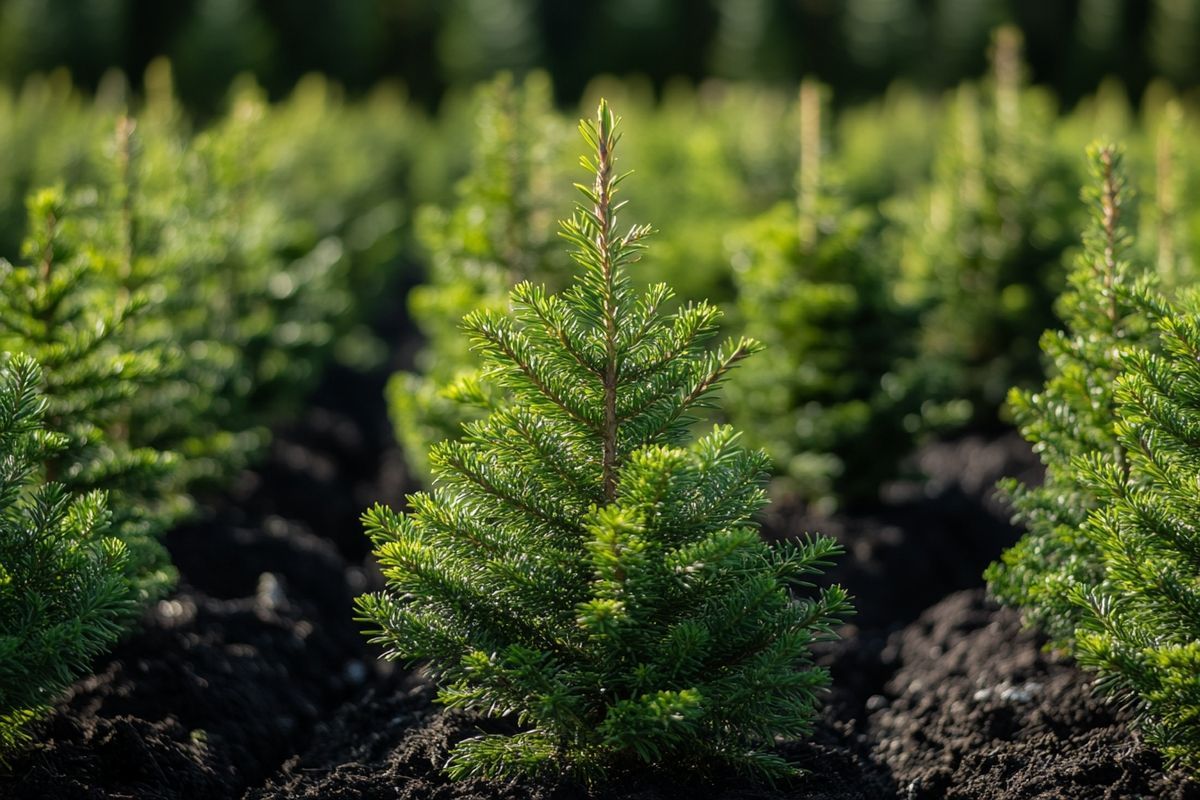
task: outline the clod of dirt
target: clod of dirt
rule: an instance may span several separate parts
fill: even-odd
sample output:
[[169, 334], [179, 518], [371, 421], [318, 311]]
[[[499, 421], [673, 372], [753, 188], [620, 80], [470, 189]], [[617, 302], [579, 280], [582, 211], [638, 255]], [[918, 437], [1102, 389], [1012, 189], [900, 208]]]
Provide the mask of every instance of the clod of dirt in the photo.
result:
[[1129, 714], [1091, 693], [1089, 676], [1067, 662], [1045, 652], [1037, 635], [1022, 629], [1017, 613], [987, 603], [982, 589], [956, 593], [933, 607], [888, 643], [897, 650], [900, 666], [877, 701], [869, 723], [878, 758], [889, 766], [904, 799], [943, 798], [947, 800], [1131, 800], [1135, 799], [1190, 800], [1200, 797], [1200, 785], [1177, 773], [1165, 772], [1160, 758], [1131, 732]]

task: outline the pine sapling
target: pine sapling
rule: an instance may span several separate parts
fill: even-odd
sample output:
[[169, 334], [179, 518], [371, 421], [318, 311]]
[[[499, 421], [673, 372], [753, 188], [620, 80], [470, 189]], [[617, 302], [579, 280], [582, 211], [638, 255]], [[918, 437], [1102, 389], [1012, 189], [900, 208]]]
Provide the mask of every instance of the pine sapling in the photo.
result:
[[65, 445], [47, 457], [47, 476], [77, 494], [100, 490], [111, 493], [112, 534], [129, 548], [128, 567], [145, 600], [163, 594], [173, 581], [173, 570], [158, 537], [189, 508], [189, 500], [174, 480], [179, 461], [174, 453], [131, 444], [132, 405], [140, 393], [151, 392], [174, 374], [179, 356], [167, 342], [155, 346], [132, 338], [132, 332], [147, 311], [147, 295], [127, 292], [107, 273], [103, 258], [90, 248], [75, 246], [66, 202], [58, 190], [38, 191], [30, 200], [30, 235], [24, 248], [24, 265], [0, 264], [0, 348], [28, 355], [41, 364], [47, 406], [44, 421], [47, 429], [63, 436]]
[[1110, 145], [1093, 145], [1087, 153], [1095, 185], [1084, 190], [1084, 198], [1091, 211], [1091, 223], [1083, 238], [1083, 248], [1069, 277], [1070, 288], [1058, 302], [1067, 329], [1046, 331], [1041, 341], [1050, 374], [1040, 392], [1015, 389], [1009, 395], [1010, 409], [1025, 438], [1033, 444], [1046, 469], [1044, 484], [1030, 487], [1010, 479], [1000, 485], [1028, 532], [986, 573], [992, 591], [1000, 601], [1020, 607], [1028, 621], [1049, 633], [1059, 644], [1069, 641], [1079, 620], [1079, 608], [1069, 598], [1074, 585], [1097, 585], [1105, 576], [1095, 543], [1084, 533], [1084, 523], [1098, 503], [1091, 489], [1081, 482], [1076, 460], [1087, 455], [1122, 469], [1127, 456], [1116, 430], [1114, 382], [1122, 370], [1123, 356], [1133, 348], [1148, 346], [1153, 338], [1142, 302], [1149, 270], [1130, 260], [1132, 197], [1123, 172], [1121, 151]]
[[506, 74], [485, 87], [479, 95], [470, 172], [455, 186], [456, 204], [450, 209], [425, 206], [418, 217], [417, 236], [430, 261], [428, 281], [409, 294], [410, 314], [427, 341], [417, 360], [420, 373], [400, 372], [393, 376], [387, 388], [390, 412], [410, 468], [422, 479], [429, 478], [428, 448], [442, 439], [459, 435], [463, 421], [483, 415], [478, 408], [455, 401], [456, 383], [470, 378], [478, 370], [458, 325], [464, 314], [481, 307], [505, 308], [509, 288], [520, 279], [561, 285], [569, 272], [569, 261], [557, 245], [554, 210], [563, 193], [555, 188], [554, 170], [567, 127], [554, 111], [549, 80], [535, 73], [518, 85]]
[[43, 419], [48, 403], [38, 390], [43, 378], [36, 362], [24, 355], [4, 356], [0, 363], [0, 764], [29, 739], [29, 727], [76, 677], [88, 668], [90, 661], [114, 643], [122, 629], [122, 622], [136, 606], [137, 588], [127, 579], [129, 554], [123, 543], [105, 533], [109, 517], [102, 492], [74, 495], [61, 484], [42, 480], [48, 458], [68, 445], [67, 437], [44, 430]]
[[912, 355], [914, 323], [893, 298], [878, 233], [866, 208], [853, 206], [840, 189], [836, 162], [825, 154], [821, 87], [806, 81], [800, 93], [800, 170], [795, 201], [779, 205], [738, 234], [733, 255], [739, 310], [747, 333], [767, 344], [773, 358], [749, 364], [731, 379], [729, 407], [736, 423], [747, 423], [751, 441], [762, 444], [784, 477], [781, 483], [807, 500], [831, 505], [876, 500], [880, 482], [896, 474], [899, 462], [910, 450], [920, 424], [919, 412], [898, 374], [904, 359]]
[[1075, 654], [1082, 666], [1099, 671], [1098, 689], [1130, 701], [1138, 710], [1141, 731], [1171, 760], [1193, 770], [1200, 770], [1200, 545], [1195, 522], [1200, 514], [1200, 356], [1200, 294], [1190, 289], [1174, 302], [1150, 296], [1161, 344], [1157, 352], [1141, 347], [1127, 353], [1116, 386], [1116, 435], [1124, 457], [1119, 461], [1095, 451], [1076, 462], [1081, 482], [1097, 496], [1100, 507], [1090, 515], [1082, 531], [1096, 551], [1104, 581], [1074, 583], [1070, 596], [1082, 617], [1075, 635]]
[[811, 643], [826, 638], [849, 609], [846, 594], [836, 586], [807, 597], [794, 594], [840, 550], [832, 540], [821, 537], [770, 547], [760, 539], [752, 518], [764, 503], [765, 454], [740, 448], [735, 431], [724, 426], [690, 442], [695, 413], [713, 404], [713, 393], [734, 366], [761, 347], [753, 339], [730, 340], [712, 352], [705, 345], [716, 333], [719, 311], [706, 303], [687, 304], [669, 316], [662, 311], [672, 294], [664, 284], [636, 291], [630, 269], [642, 254], [647, 226], [618, 230], [617, 120], [602, 100], [596, 120], [580, 127], [595, 156], [584, 159], [594, 181], [580, 188], [586, 200], [562, 229], [582, 270], [571, 287], [556, 295], [526, 281], [512, 290], [512, 312], [477, 310], [464, 323], [485, 363], [480, 380], [500, 389], [490, 415], [467, 426], [464, 437], [432, 448], [433, 489], [410, 496], [406, 514], [377, 505], [364, 516], [388, 584], [385, 592], [360, 597], [358, 611], [388, 658], [423, 663], [440, 685], [445, 705], [514, 718], [522, 732], [478, 736], [454, 746], [447, 770], [455, 777], [571, 772], [587, 780], [636, 765], [733, 767], [771, 779], [796, 773], [796, 768], [772, 750], [774, 742], [808, 733], [827, 674], [810, 658]]

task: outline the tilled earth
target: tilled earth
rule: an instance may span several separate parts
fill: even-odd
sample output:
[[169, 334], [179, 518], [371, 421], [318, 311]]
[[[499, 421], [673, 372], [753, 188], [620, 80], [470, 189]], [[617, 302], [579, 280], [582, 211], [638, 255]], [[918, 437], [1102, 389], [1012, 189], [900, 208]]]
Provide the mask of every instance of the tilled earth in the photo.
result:
[[810, 772], [787, 786], [762, 787], [733, 778], [716, 782], [682, 774], [626, 775], [596, 794], [570, 784], [447, 782], [440, 771], [450, 745], [492, 723], [438, 709], [426, 681], [378, 662], [352, 620], [352, 596], [379, 585], [356, 517], [373, 500], [400, 504], [407, 484], [380, 399], [383, 372], [365, 376], [334, 370], [303, 420], [279, 433], [266, 463], [211, 506], [205, 518], [173, 533], [168, 542], [183, 578], [176, 592], [149, 612], [143, 627], [75, 686], [43, 729], [39, 744], [0, 778], [0, 797], [18, 800], [246, 798], [250, 800], [478, 799], [617, 800], [952, 798], [991, 800], [1122, 798], [1200, 798], [1200, 785], [1171, 772], [1131, 733], [1125, 713], [1091, 696], [1086, 675], [1046, 652], [1011, 612], [990, 606], [981, 589], [980, 572], [1015, 535], [991, 490], [1003, 474], [1036, 479], [1037, 464], [1017, 437], [971, 438], [926, 447], [914, 464], [927, 478], [889, 487], [883, 504], [871, 513], [820, 520], [778, 506], [766, 518], [766, 533], [777, 538], [817, 529], [842, 539], [848, 552], [832, 576], [857, 596], [858, 616], [820, 655], [834, 675], [834, 686], [812, 741], [785, 747], [786, 754]]

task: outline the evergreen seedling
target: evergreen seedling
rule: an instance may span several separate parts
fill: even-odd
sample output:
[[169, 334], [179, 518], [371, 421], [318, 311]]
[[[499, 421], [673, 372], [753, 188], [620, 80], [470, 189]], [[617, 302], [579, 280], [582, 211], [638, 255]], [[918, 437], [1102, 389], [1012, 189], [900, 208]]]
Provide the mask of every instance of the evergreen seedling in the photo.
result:
[[591, 780], [625, 764], [727, 765], [773, 779], [796, 771], [770, 748], [776, 740], [806, 734], [828, 674], [812, 664], [810, 645], [826, 637], [849, 608], [845, 593], [835, 586], [807, 599], [793, 594], [840, 549], [826, 537], [771, 547], [761, 540], [751, 519], [764, 503], [765, 454], [741, 449], [731, 427], [688, 443], [694, 413], [712, 403], [712, 394], [734, 365], [760, 348], [753, 340], [731, 341], [709, 352], [720, 312], [705, 303], [687, 305], [668, 317], [661, 309], [671, 295], [665, 284], [636, 292], [630, 274], [649, 229], [617, 227], [616, 119], [603, 101], [596, 120], [580, 127], [595, 156], [583, 159], [595, 181], [580, 188], [587, 200], [563, 227], [583, 271], [561, 295], [524, 282], [512, 290], [512, 314], [489, 308], [472, 313], [464, 323], [485, 363], [480, 379], [500, 390], [473, 394], [500, 398], [487, 418], [469, 424], [462, 439], [432, 448], [433, 490], [410, 496], [407, 514], [376, 506], [364, 516], [389, 588], [360, 598], [358, 610], [388, 658], [424, 662], [440, 684], [442, 702], [493, 716], [512, 715], [523, 730], [515, 735], [482, 735], [456, 745], [448, 767], [450, 775], [499, 777], [566, 770]]
[[46, 712], [56, 695], [89, 666], [91, 659], [111, 646], [121, 632], [121, 623], [136, 606], [137, 589], [126, 577], [129, 555], [122, 542], [104, 534], [109, 517], [103, 495], [97, 491], [76, 497], [59, 484], [41, 479], [48, 457], [69, 444], [67, 437], [42, 429], [47, 400], [38, 393], [43, 378], [35, 361], [21, 354], [0, 362], [0, 763], [29, 738], [28, 725]]
[[[228, 330], [213, 309], [221, 305], [208, 292], [222, 263], [216, 239], [227, 227], [214, 211], [216, 192], [211, 192], [180, 111], [170, 97], [169, 85], [157, 87], [142, 119], [121, 118], [96, 189], [78, 193], [94, 199], [86, 218], [91, 224], [73, 233], [77, 248], [103, 255], [120, 295], [140, 295], [148, 303], [122, 337], [132, 349], [166, 350], [177, 355], [168, 373], [148, 391], [139, 391], [131, 399], [130, 443], [137, 446], [178, 454], [178, 485], [189, 489], [230, 476], [261, 446], [265, 434], [238, 404], [238, 387], [248, 380], [239, 342], [220, 338]], [[166, 79], [153, 68], [146, 77], [152, 86]]]
[[1200, 578], [1200, 539], [1195, 528], [1200, 511], [1200, 327], [1200, 294], [1189, 290], [1176, 303], [1154, 302], [1161, 352], [1140, 348], [1125, 355], [1125, 373], [1117, 380], [1116, 435], [1124, 456], [1118, 462], [1105, 453], [1094, 452], [1076, 462], [1081, 481], [1098, 497], [1101, 506], [1089, 516], [1083, 532], [1096, 550], [1104, 581], [1074, 584], [1071, 594], [1083, 618], [1076, 633], [1075, 654], [1082, 665], [1099, 671], [1098, 689], [1131, 699], [1140, 712], [1140, 728], [1168, 758], [1194, 770], [1200, 769]]
[[1025, 617], [1048, 632], [1053, 643], [1067, 648], [1083, 666], [1099, 672], [1098, 689], [1130, 701], [1138, 710], [1141, 730], [1169, 758], [1193, 769], [1200, 768], [1200, 587], [1196, 580], [1200, 551], [1194, 521], [1200, 511], [1200, 461], [1196, 456], [1200, 427], [1200, 295], [1191, 289], [1172, 302], [1154, 289], [1150, 271], [1125, 260], [1133, 247], [1126, 230], [1129, 202], [1118, 151], [1105, 146], [1090, 151], [1098, 188], [1088, 193], [1094, 219], [1062, 305], [1068, 331], [1046, 334], [1042, 344], [1054, 370], [1041, 393], [1013, 392], [1010, 402], [1027, 438], [1034, 443], [1047, 467], [1045, 484], [1032, 488], [1009, 481], [1004, 487], [1029, 531], [987, 575], [999, 599], [1022, 607]]
[[890, 204], [899, 216], [901, 278], [894, 291], [921, 310], [922, 322], [918, 353], [923, 385], [939, 403], [957, 401], [957, 421], [993, 424], [1010, 386], [1032, 384], [1038, 375], [1037, 333], [1054, 324], [1052, 308], [1061, 277], [1056, 265], [1070, 240], [1073, 206], [1070, 194], [1061, 190], [1075, 180], [1052, 147], [1054, 114], [1048, 98], [1022, 85], [1019, 32], [1004, 28], [996, 34], [990, 79], [981, 90], [971, 83], [960, 87], [944, 115], [946, 130], [939, 140], [931, 183], [919, 203], [907, 198]]
[[150, 343], [134, 339], [134, 328], [149, 315], [148, 296], [129, 292], [112, 274], [102, 252], [73, 245], [66, 202], [57, 190], [43, 190], [30, 199], [30, 235], [23, 250], [25, 265], [0, 264], [0, 348], [28, 355], [40, 363], [44, 374], [45, 428], [63, 436], [65, 445], [47, 458], [47, 476], [78, 495], [98, 489], [111, 493], [112, 534], [128, 547], [130, 575], [146, 599], [162, 594], [172, 583], [173, 571], [158, 537], [187, 509], [189, 500], [173, 480], [178, 461], [173, 453], [132, 444], [129, 432], [139, 423], [132, 413], [135, 398], [171, 380], [179, 357], [168, 342]]
[[852, 206], [839, 190], [835, 165], [825, 156], [819, 85], [805, 82], [800, 95], [801, 164], [795, 202], [783, 204], [755, 221], [739, 236], [733, 256], [739, 309], [747, 333], [766, 343], [773, 357], [749, 364], [731, 379], [729, 407], [736, 423], [746, 423], [752, 441], [761, 444], [784, 475], [787, 486], [809, 501], [848, 502], [875, 500], [881, 481], [895, 475], [900, 459], [909, 453], [919, 423], [913, 409], [904, 407], [907, 393], [897, 373], [903, 359], [912, 355], [914, 320], [908, 320], [893, 298], [889, 278], [877, 254], [881, 246], [866, 209]]
[[1119, 468], [1126, 461], [1125, 447], [1116, 435], [1113, 384], [1122, 369], [1122, 356], [1132, 348], [1147, 345], [1151, 337], [1146, 314], [1137, 299], [1148, 271], [1129, 260], [1131, 198], [1122, 169], [1122, 155], [1115, 147], [1095, 145], [1088, 150], [1094, 185], [1083, 193], [1091, 212], [1091, 223], [1084, 236], [1084, 246], [1069, 277], [1070, 288], [1058, 302], [1067, 330], [1046, 332], [1041, 341], [1050, 375], [1040, 392], [1014, 389], [1008, 397], [1013, 416], [1046, 467], [1045, 481], [1039, 486], [1025, 486], [1012, 479], [1000, 484], [1028, 533], [986, 573], [992, 590], [1001, 601], [1021, 607], [1028, 621], [1047, 631], [1057, 643], [1069, 641], [1079, 620], [1078, 607], [1069, 599], [1073, 585], [1096, 585], [1105, 578], [1095, 543], [1084, 533], [1084, 524], [1097, 502], [1093, 492], [1081, 482], [1076, 460], [1087, 455]]
[[561, 193], [554, 189], [553, 170], [566, 127], [554, 112], [549, 81], [536, 73], [517, 86], [509, 75], [498, 78], [481, 91], [476, 114], [476, 132], [470, 172], [456, 187], [456, 204], [451, 208], [424, 207], [418, 218], [417, 235], [430, 260], [429, 280], [409, 293], [410, 314], [427, 341], [417, 360], [421, 373], [400, 372], [393, 376], [387, 388], [390, 412], [410, 467], [423, 479], [429, 478], [428, 449], [435, 442], [459, 435], [463, 421], [482, 416], [480, 409], [454, 401], [455, 384], [470, 380], [477, 370], [457, 323], [470, 311], [484, 307], [505, 308], [510, 286], [521, 280], [561, 284], [569, 272], [569, 262], [557, 245], [554, 211]]
[[273, 422], [298, 411], [338, 344], [346, 358], [370, 360], [359, 313], [373, 304], [389, 277], [387, 268], [396, 265], [398, 214], [393, 197], [398, 188], [390, 183], [401, 163], [408, 136], [408, 114], [389, 105], [371, 113], [391, 118], [387, 129], [376, 120], [365, 126], [366, 109], [340, 109], [333, 91], [317, 78], [300, 83], [293, 96], [275, 106], [267, 103], [265, 91], [253, 84], [237, 86], [228, 116], [196, 138], [193, 146], [199, 175], [204, 184], [212, 256], [200, 279], [199, 329], [234, 347], [240, 362], [234, 382], [222, 389], [222, 396], [249, 426]]
[[[267, 426], [297, 408], [335, 349], [348, 360], [369, 361], [372, 347], [361, 327], [361, 313], [379, 295], [395, 257], [399, 211], [393, 193], [394, 172], [405, 160], [396, 156], [410, 136], [404, 114], [384, 95], [367, 105], [342, 108], [335, 90], [318, 78], [305, 80], [286, 101], [269, 106], [255, 86], [241, 85], [233, 95], [231, 112], [198, 135], [192, 135], [172, 93], [169, 68], [157, 61], [145, 75], [149, 99], [138, 121], [122, 120], [94, 190], [72, 195], [90, 198], [89, 216], [97, 222], [76, 238], [87, 250], [99, 250], [115, 265], [121, 287], [153, 298], [153, 311], [141, 315], [133, 335], [140, 345], [165, 340], [184, 356], [172, 381], [136, 398], [140, 420], [131, 433], [137, 445], [178, 452], [188, 487], [225, 480], [263, 446]], [[386, 134], [376, 117], [392, 119]]]

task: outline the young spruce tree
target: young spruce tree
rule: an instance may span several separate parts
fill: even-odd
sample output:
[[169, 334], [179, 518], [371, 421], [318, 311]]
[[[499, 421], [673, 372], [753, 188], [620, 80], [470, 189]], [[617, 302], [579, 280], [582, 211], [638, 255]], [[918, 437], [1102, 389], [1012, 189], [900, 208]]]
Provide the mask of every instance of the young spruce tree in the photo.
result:
[[137, 588], [126, 578], [128, 553], [121, 541], [105, 535], [109, 516], [103, 495], [97, 491], [79, 496], [69, 493], [61, 484], [42, 480], [48, 457], [68, 444], [67, 437], [46, 431], [42, 425], [48, 402], [39, 392], [43, 377], [36, 362], [24, 355], [5, 355], [0, 363], [0, 762], [29, 739], [28, 725], [44, 713], [57, 694], [89, 666], [90, 660], [113, 644], [121, 631], [121, 621], [136, 605]]
[[569, 261], [557, 246], [555, 209], [566, 194], [555, 189], [556, 159], [568, 128], [554, 111], [551, 85], [547, 76], [534, 73], [519, 84], [504, 74], [480, 90], [475, 113], [476, 130], [469, 173], [455, 186], [456, 204], [451, 208], [423, 207], [417, 219], [417, 236], [431, 263], [428, 281], [409, 293], [409, 312], [427, 342], [416, 358], [420, 373], [398, 372], [390, 379], [387, 390], [390, 413], [410, 467], [423, 480], [429, 479], [428, 449], [434, 442], [459, 436], [463, 422], [481, 417], [480, 409], [454, 401], [455, 385], [461, 380], [470, 381], [477, 370], [458, 324], [466, 313], [482, 307], [506, 308], [509, 288], [520, 279], [561, 285], [569, 273]]
[[1200, 768], [1200, 587], [1196, 580], [1200, 549], [1194, 522], [1200, 510], [1200, 325], [1200, 294], [1191, 289], [1170, 300], [1154, 286], [1154, 273], [1125, 260], [1133, 248], [1126, 230], [1129, 199], [1117, 150], [1101, 146], [1090, 153], [1099, 188], [1089, 193], [1094, 219], [1068, 292], [1062, 301], [1068, 332], [1047, 334], [1042, 342], [1055, 370], [1040, 393], [1013, 392], [1011, 401], [1024, 433], [1037, 447], [1048, 469], [1043, 486], [1004, 485], [1029, 532], [987, 574], [999, 599], [1022, 607], [1025, 617], [1049, 633], [1053, 643], [1070, 651], [1082, 665], [1099, 672], [1098, 689], [1128, 700], [1138, 709], [1141, 730], [1168, 758], [1194, 770]]
[[912, 355], [915, 324], [893, 298], [883, 259], [878, 258], [879, 240], [866, 209], [853, 204], [841, 193], [834, 162], [824, 157], [821, 87], [806, 81], [800, 91], [800, 164], [796, 201], [780, 204], [736, 236], [733, 256], [739, 308], [747, 333], [767, 344], [773, 357], [743, 368], [730, 381], [730, 408], [735, 422], [753, 422], [749, 436], [769, 453], [788, 488], [809, 501], [849, 503], [876, 500], [880, 483], [897, 472], [900, 459], [909, 453], [920, 425], [918, 408], [897, 373], [902, 360]]
[[1190, 289], [1173, 303], [1150, 296], [1160, 337], [1159, 352], [1140, 347], [1125, 355], [1125, 370], [1116, 383], [1116, 434], [1123, 457], [1119, 462], [1097, 451], [1076, 463], [1081, 481], [1099, 498], [1100, 508], [1089, 516], [1083, 532], [1096, 550], [1104, 581], [1075, 584], [1071, 595], [1083, 616], [1075, 637], [1075, 655], [1083, 666], [1099, 671], [1098, 689], [1132, 700], [1140, 713], [1140, 727], [1150, 741], [1171, 760], [1200, 771], [1200, 560], [1200, 540], [1195, 523], [1200, 513], [1200, 295]]
[[1095, 185], [1082, 193], [1091, 213], [1091, 223], [1083, 238], [1084, 246], [1069, 277], [1070, 289], [1059, 299], [1059, 311], [1066, 324], [1066, 331], [1050, 330], [1042, 336], [1042, 349], [1048, 361], [1050, 374], [1040, 392], [1012, 389], [1008, 403], [1024, 437], [1032, 443], [1046, 468], [1045, 480], [1040, 486], [1027, 486], [1010, 479], [1000, 484], [1028, 533], [986, 572], [992, 591], [1000, 601], [1021, 607], [1027, 620], [1047, 632], [1056, 643], [1067, 644], [1079, 621], [1079, 608], [1071, 599], [1072, 586], [1098, 584], [1105, 578], [1097, 547], [1083, 527], [1097, 503], [1094, 493], [1081, 479], [1076, 460], [1087, 456], [1122, 469], [1127, 457], [1116, 430], [1114, 382], [1122, 370], [1123, 356], [1133, 348], [1149, 345], [1151, 330], [1139, 298], [1139, 287], [1149, 279], [1149, 271], [1129, 260], [1131, 241], [1128, 229], [1132, 198], [1123, 173], [1121, 151], [1110, 145], [1093, 145], [1087, 153]]
[[512, 291], [512, 314], [485, 308], [464, 321], [486, 364], [480, 379], [503, 389], [488, 417], [468, 425], [464, 439], [439, 443], [431, 452], [435, 488], [411, 496], [407, 514], [376, 506], [364, 518], [389, 585], [386, 592], [360, 597], [358, 610], [389, 658], [424, 662], [440, 683], [443, 703], [496, 716], [513, 715], [524, 730], [514, 735], [480, 735], [455, 746], [448, 767], [450, 775], [499, 777], [566, 770], [590, 780], [624, 764], [727, 765], [770, 778], [795, 772], [771, 745], [808, 732], [827, 673], [811, 663], [810, 644], [828, 636], [850, 606], [838, 586], [806, 599], [793, 594], [840, 549], [826, 537], [771, 547], [761, 540], [751, 518], [764, 502], [765, 454], [740, 449], [736, 432], [724, 426], [689, 444], [694, 412], [712, 403], [712, 394], [734, 365], [760, 348], [745, 338], [708, 351], [720, 313], [707, 303], [688, 304], [669, 317], [661, 310], [672, 294], [664, 284], [637, 292], [630, 274], [649, 228], [617, 229], [616, 118], [602, 100], [596, 121], [580, 127], [595, 156], [583, 159], [595, 182], [579, 188], [588, 200], [563, 227], [583, 272], [559, 295], [525, 282]]
[[146, 76], [150, 99], [140, 119], [120, 118], [94, 189], [78, 192], [92, 201], [83, 209], [86, 225], [76, 227], [72, 240], [76, 247], [101, 257], [119, 293], [152, 298], [122, 333], [130, 350], [170, 350], [180, 355], [151, 391], [137, 391], [131, 399], [129, 435], [131, 445], [178, 454], [178, 485], [191, 489], [228, 478], [262, 446], [264, 434], [255, 423], [235, 413], [223, 391], [245, 376], [239, 341], [220, 338], [225, 331], [212, 309], [219, 304], [207, 290], [220, 263], [213, 240], [225, 226], [211, 211], [215, 194], [202, 175], [183, 112], [177, 106], [158, 64]]
[[32, 356], [42, 367], [46, 429], [64, 436], [64, 446], [47, 457], [47, 476], [77, 494], [101, 490], [111, 494], [112, 534], [129, 548], [128, 571], [146, 600], [166, 592], [175, 575], [159, 536], [190, 507], [190, 500], [175, 479], [179, 460], [173, 452], [134, 445], [129, 434], [138, 422], [133, 413], [136, 398], [154, 391], [173, 378], [180, 356], [169, 340], [145, 341], [134, 338], [139, 323], [151, 318], [148, 294], [129, 291], [114, 274], [103, 250], [73, 234], [68, 203], [57, 189], [37, 191], [29, 201], [30, 233], [23, 249], [24, 263], [16, 266], [0, 261], [0, 349]]
[[966, 423], [993, 424], [1010, 387], [1032, 385], [1039, 373], [1037, 334], [1054, 323], [1052, 308], [1061, 278], [1058, 263], [1073, 234], [1073, 197], [1061, 187], [1074, 185], [1076, 177], [1051, 145], [1056, 117], [1050, 97], [1024, 84], [1020, 32], [1002, 27], [994, 37], [991, 74], [983, 86], [961, 85], [946, 110], [944, 133], [939, 137], [931, 182], [917, 203], [904, 196], [889, 204], [899, 219], [900, 279], [894, 289], [903, 300], [921, 309], [922, 321], [918, 352], [923, 389]]

